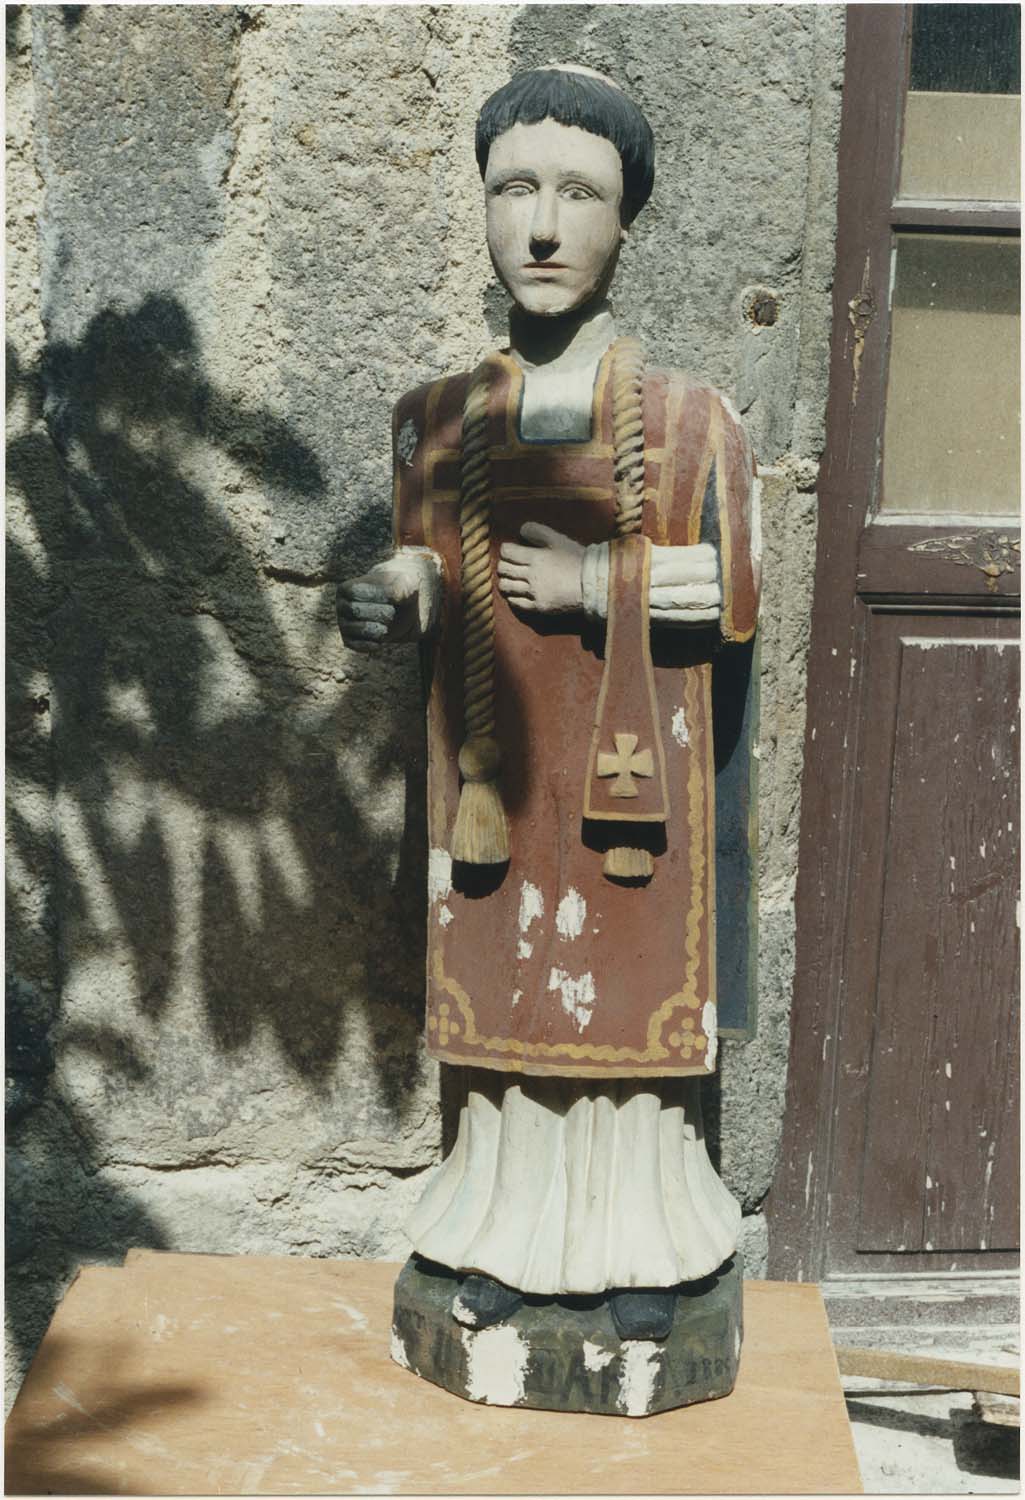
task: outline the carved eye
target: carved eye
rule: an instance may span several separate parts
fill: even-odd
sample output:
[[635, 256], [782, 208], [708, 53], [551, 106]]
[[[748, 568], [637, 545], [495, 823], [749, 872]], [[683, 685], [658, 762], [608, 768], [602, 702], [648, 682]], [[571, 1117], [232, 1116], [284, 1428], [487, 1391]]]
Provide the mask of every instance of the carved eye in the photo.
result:
[[502, 190], [504, 196], [523, 197], [528, 195], [533, 191], [529, 184], [522, 182], [513, 182], [505, 185]]
[[580, 184], [570, 184], [563, 188], [561, 196], [571, 201], [584, 201], [594, 198], [595, 194], [589, 189]]

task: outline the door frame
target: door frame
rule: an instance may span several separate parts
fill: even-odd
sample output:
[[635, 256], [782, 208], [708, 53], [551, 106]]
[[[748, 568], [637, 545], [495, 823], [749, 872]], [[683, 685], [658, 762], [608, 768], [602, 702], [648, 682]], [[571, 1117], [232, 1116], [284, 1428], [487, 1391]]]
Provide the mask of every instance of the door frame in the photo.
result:
[[[821, 1281], [827, 1269], [828, 1202], [834, 1151], [841, 1020], [847, 993], [852, 844], [856, 821], [858, 741], [866, 682], [864, 642], [869, 612], [859, 588], [859, 546], [878, 483], [887, 377], [892, 233], [900, 227], [1018, 228], [1021, 214], [1003, 206], [981, 213], [945, 203], [910, 203], [897, 200], [902, 125], [910, 59], [911, 4], [847, 6], [847, 43], [838, 163], [837, 247], [825, 447], [819, 476], [819, 517], [809, 659], [802, 805], [796, 902], [796, 948], [789, 1065], [780, 1163], [767, 1202], [770, 1276], [780, 1279]], [[988, 529], [973, 522], [980, 552], [967, 595], [965, 559], [938, 553], [930, 562], [922, 588], [930, 602], [970, 608], [973, 594], [979, 607], [1016, 597], [1019, 586], [1012, 567], [993, 578], [990, 550], [1006, 551], [1006, 526]], [[874, 527], [875, 573], [882, 577], [892, 562], [896, 594], [900, 554], [916, 539], [917, 526]], [[971, 1280], [992, 1289], [1003, 1307], [1013, 1279], [1003, 1267], [975, 1273]], [[883, 1277], [893, 1298], [904, 1279], [891, 1273]], [[920, 533], [931, 535], [947, 521], [938, 518]], [[870, 1284], [875, 1277], [835, 1277]]]

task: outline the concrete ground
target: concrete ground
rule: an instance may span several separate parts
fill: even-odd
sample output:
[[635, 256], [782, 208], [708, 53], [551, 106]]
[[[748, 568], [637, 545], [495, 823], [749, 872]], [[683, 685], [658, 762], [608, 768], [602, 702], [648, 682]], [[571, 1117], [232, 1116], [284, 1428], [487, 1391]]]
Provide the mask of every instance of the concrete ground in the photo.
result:
[[[982, 1422], [973, 1414], [973, 1393], [920, 1387], [859, 1377], [842, 1377], [865, 1493], [870, 1494], [904, 1494], [927, 1495], [1019, 1493], [1019, 1429]], [[834, 1330], [835, 1341], [934, 1355], [938, 1358], [1016, 1366], [1019, 1358], [1019, 1330], [1016, 1324], [987, 1329]]]

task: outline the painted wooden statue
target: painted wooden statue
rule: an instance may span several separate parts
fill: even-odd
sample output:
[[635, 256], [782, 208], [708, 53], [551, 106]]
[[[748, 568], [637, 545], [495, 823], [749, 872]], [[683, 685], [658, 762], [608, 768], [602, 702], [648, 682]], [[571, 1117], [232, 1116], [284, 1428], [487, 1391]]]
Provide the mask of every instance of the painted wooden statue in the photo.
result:
[[352, 646], [425, 639], [432, 664], [428, 712], [429, 883], [427, 1048], [462, 1073], [465, 1089], [457, 1140], [408, 1225], [415, 1252], [397, 1287], [395, 1356], [425, 1376], [477, 1400], [640, 1414], [728, 1391], [739, 1351], [738, 1206], [716, 1175], [704, 1146], [698, 1084], [716, 1065], [713, 658], [721, 643], [749, 640], [757, 623], [758, 567], [751, 511], [752, 455], [738, 418], [721, 395], [680, 372], [650, 366], [638, 341], [618, 331], [607, 296], [623, 241], [653, 188], [653, 139], [645, 116], [614, 83], [583, 68], [544, 68], [519, 74], [484, 103], [476, 132], [492, 263], [512, 299], [509, 348], [403, 396], [393, 414], [396, 554], [339, 591], [342, 638]]

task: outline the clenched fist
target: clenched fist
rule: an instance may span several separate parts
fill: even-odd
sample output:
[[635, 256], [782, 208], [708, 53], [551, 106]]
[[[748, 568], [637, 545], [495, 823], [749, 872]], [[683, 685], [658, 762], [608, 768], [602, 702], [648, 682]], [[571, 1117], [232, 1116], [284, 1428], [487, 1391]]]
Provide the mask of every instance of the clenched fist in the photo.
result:
[[384, 643], [416, 641], [427, 634], [434, 620], [440, 581], [440, 562], [427, 548], [399, 553], [360, 576], [339, 585], [337, 592], [337, 618], [344, 645], [352, 649], [365, 650]]

